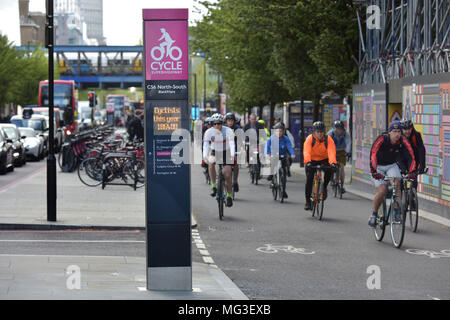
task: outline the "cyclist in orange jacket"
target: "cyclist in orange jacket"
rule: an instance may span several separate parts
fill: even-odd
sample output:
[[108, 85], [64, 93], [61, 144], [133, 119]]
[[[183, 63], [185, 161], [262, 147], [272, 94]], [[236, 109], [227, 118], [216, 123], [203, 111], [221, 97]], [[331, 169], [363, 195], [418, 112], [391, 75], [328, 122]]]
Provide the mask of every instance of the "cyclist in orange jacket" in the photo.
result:
[[[314, 132], [307, 137], [304, 143], [303, 151], [306, 175], [305, 198], [306, 199], [305, 210], [312, 210], [311, 201], [312, 185], [316, 169], [310, 168], [313, 166], [330, 164], [333, 170], [337, 170], [336, 149], [335, 144], [331, 136], [325, 135], [325, 124], [321, 121], [313, 122], [313, 128]], [[333, 171], [331, 170], [325, 170], [324, 183], [324, 201], [327, 196], [327, 186], [332, 177]]]

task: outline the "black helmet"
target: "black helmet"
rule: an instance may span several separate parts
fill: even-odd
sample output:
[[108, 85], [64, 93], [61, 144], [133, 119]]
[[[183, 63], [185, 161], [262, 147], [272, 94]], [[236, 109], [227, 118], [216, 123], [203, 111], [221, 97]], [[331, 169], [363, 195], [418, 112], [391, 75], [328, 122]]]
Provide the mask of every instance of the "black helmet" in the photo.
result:
[[337, 119], [334, 123], [334, 126], [336, 129], [341, 128], [339, 129], [344, 129], [344, 123], [342, 121], [338, 120]]
[[284, 123], [280, 122], [276, 123], [273, 127], [273, 129], [285, 129], [285, 127]]
[[236, 118], [234, 114], [235, 113], [229, 112], [225, 115], [225, 120], [231, 119], [235, 121], [236, 121]]
[[323, 122], [321, 121], [317, 121], [313, 123], [313, 130], [316, 131], [325, 131], [325, 126]]
[[411, 120], [404, 118], [401, 122], [402, 129], [408, 129], [413, 127], [413, 122]]

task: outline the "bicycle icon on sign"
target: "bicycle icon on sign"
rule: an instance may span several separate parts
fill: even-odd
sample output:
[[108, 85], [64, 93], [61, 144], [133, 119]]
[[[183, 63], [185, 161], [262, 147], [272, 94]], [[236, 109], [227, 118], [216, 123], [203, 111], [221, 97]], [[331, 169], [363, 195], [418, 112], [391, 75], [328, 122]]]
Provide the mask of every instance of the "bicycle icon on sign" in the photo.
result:
[[[176, 41], [172, 39], [168, 32], [163, 28], [159, 29], [161, 30], [162, 35], [160, 39], [157, 40], [160, 41], [164, 39], [164, 40], [165, 41], [161, 42], [160, 46], [156, 46], [151, 49], [151, 55], [154, 60], [159, 61], [163, 59], [165, 57], [169, 57], [173, 60], [176, 61], [180, 60], [182, 56], [182, 52], [180, 48], [176, 46], [171, 47], [175, 41], [176, 43]], [[175, 57], [174, 52], [175, 51], [178, 53]], [[156, 52], [159, 52], [158, 56], [155, 55]]]
[[309, 255], [314, 254], [316, 253], [313, 251], [307, 251], [306, 249], [302, 248], [296, 248], [290, 245], [279, 246], [275, 246], [271, 244], [265, 244], [265, 246], [263, 247], [257, 248], [257, 252], [258, 251], [265, 253], [276, 253], [279, 251], [283, 251], [289, 253], [297, 253]]

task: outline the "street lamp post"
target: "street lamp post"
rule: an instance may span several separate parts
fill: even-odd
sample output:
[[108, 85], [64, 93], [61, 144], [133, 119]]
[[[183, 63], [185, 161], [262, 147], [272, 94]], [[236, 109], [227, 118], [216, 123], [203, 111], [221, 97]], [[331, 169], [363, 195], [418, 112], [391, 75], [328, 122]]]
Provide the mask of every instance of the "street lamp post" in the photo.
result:
[[47, 221], [56, 222], [56, 200], [57, 196], [56, 177], [56, 159], [54, 153], [54, 69], [53, 57], [54, 55], [54, 40], [53, 7], [53, 0], [46, 0], [47, 23], [46, 24], [46, 46], [48, 49], [48, 67], [49, 79], [48, 83], [49, 105], [49, 137], [48, 142], [49, 152], [47, 160]]

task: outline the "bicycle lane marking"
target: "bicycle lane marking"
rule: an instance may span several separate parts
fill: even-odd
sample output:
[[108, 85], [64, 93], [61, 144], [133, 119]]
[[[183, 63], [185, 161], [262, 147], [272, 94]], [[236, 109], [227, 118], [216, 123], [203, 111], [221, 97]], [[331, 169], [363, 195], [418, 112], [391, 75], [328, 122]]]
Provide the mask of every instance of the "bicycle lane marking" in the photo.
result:
[[432, 259], [441, 258], [450, 258], [450, 249], [438, 251], [427, 250], [419, 249], [406, 249], [405, 251], [410, 254], [417, 255], [423, 255], [427, 256]]
[[45, 166], [44, 164], [43, 166], [30, 173], [25, 176], [18, 179], [6, 185], [7, 186], [0, 187], [0, 193], [6, 192], [9, 189], [27, 180], [35, 175], [36, 175], [47, 168], [46, 164]]
[[311, 255], [315, 254], [315, 251], [307, 251], [307, 249], [303, 248], [295, 248], [294, 246], [290, 245], [278, 245], [266, 244], [264, 245], [266, 246], [257, 248], [256, 250], [263, 253], [278, 253], [278, 251], [283, 251], [287, 253], [298, 253], [306, 255]]
[[204, 262], [210, 266], [213, 267], [217, 268], [217, 267], [208, 250], [206, 250], [206, 247], [202, 240], [198, 231], [194, 229], [191, 231], [193, 243], [196, 245], [201, 255]]

